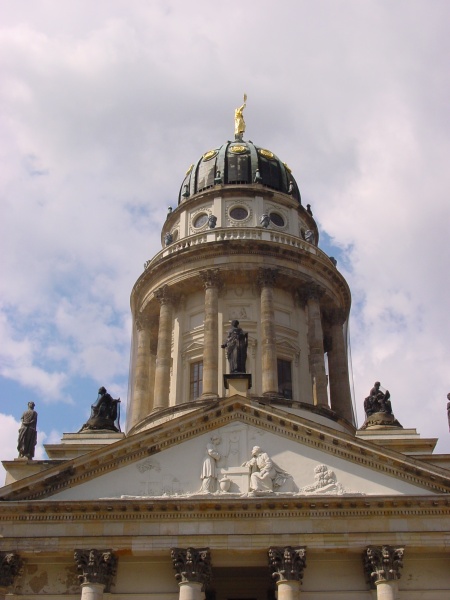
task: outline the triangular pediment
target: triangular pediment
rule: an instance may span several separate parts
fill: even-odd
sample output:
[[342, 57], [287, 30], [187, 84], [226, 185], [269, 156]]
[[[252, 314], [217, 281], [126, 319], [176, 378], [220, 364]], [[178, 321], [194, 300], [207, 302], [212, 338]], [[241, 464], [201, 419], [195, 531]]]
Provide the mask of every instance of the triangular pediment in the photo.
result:
[[[7, 486], [0, 491], [0, 498], [7, 500], [92, 500], [104, 498], [173, 498], [221, 495], [232, 498], [250, 495], [304, 497], [310, 496], [417, 495], [449, 492], [450, 477], [444, 470], [388, 450], [279, 408], [239, 396], [208, 404], [103, 448], [94, 451]], [[256, 445], [264, 455], [251, 466], [252, 450]], [[269, 477], [264, 477], [266, 471], [270, 471]]]

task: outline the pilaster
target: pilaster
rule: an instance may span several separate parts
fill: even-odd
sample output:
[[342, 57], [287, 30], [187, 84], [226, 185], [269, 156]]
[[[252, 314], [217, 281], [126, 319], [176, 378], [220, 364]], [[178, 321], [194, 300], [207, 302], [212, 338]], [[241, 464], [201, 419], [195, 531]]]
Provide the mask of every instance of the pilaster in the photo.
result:
[[323, 334], [320, 300], [325, 291], [319, 286], [311, 283], [304, 286], [298, 290], [299, 296], [307, 304], [308, 312], [308, 339], [310, 362], [310, 368], [312, 380], [314, 405], [328, 406], [327, 378], [325, 368]]
[[155, 323], [153, 319], [149, 318], [146, 314], [141, 313], [137, 316], [135, 321], [137, 340], [137, 349], [135, 366], [134, 371], [134, 385], [133, 402], [131, 407], [131, 413], [128, 418], [129, 428], [133, 427], [139, 421], [150, 413], [152, 407], [154, 387], [154, 379], [151, 378], [151, 367], [152, 357], [151, 353], [152, 329]]
[[153, 410], [169, 407], [170, 376], [171, 362], [172, 320], [173, 322], [173, 305], [174, 299], [167, 285], [155, 291], [155, 296], [160, 303], [160, 312], [158, 338], [155, 372], [155, 386]]
[[354, 424], [354, 420], [349, 379], [348, 360], [345, 340], [343, 326], [346, 320], [346, 313], [341, 309], [335, 309], [327, 314], [327, 318], [330, 324], [331, 336], [331, 347], [328, 351], [329, 385], [330, 387], [330, 403], [332, 410], [350, 422]]
[[278, 269], [264, 268], [259, 268], [257, 281], [260, 288], [261, 316], [261, 324], [262, 374], [262, 395], [278, 395], [277, 355], [276, 346], [275, 314], [274, 313], [274, 289], [278, 273]]
[[200, 272], [200, 274], [205, 290], [205, 309], [204, 332], [203, 369], [203, 390], [202, 397], [213, 399], [218, 398], [218, 363], [219, 357], [218, 352], [219, 344], [218, 321], [218, 303], [219, 291], [223, 284], [220, 276], [219, 269], [210, 269]]

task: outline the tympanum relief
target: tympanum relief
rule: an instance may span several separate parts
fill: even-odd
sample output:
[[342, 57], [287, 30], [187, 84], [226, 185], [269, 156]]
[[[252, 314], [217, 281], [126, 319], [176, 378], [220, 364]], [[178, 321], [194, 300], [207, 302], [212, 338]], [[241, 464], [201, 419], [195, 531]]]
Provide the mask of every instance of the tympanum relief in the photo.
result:
[[350, 491], [339, 482], [335, 472], [326, 465], [318, 464], [310, 471], [311, 466], [307, 467], [314, 481], [305, 486], [309, 478], [305, 466], [301, 467], [302, 457], [285, 451], [274, 455], [270, 449], [273, 445], [267, 437], [271, 435], [243, 424], [225, 427], [191, 441], [192, 446], [174, 447], [165, 456], [151, 457], [137, 463], [133, 468], [139, 481], [138, 485], [127, 484], [127, 495], [121, 494], [121, 498], [142, 497], [187, 497], [215, 495], [242, 497], [284, 495], [294, 496], [359, 494], [362, 492]]

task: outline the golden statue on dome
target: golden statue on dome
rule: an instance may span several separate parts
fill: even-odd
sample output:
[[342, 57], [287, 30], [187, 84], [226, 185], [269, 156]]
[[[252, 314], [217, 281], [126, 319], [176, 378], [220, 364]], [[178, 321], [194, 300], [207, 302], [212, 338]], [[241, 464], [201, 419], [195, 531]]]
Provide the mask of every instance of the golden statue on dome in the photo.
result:
[[243, 105], [235, 109], [235, 140], [242, 140], [245, 132], [245, 123], [243, 115], [243, 112], [246, 107], [247, 96], [244, 92], [244, 98], [243, 96], [244, 101]]

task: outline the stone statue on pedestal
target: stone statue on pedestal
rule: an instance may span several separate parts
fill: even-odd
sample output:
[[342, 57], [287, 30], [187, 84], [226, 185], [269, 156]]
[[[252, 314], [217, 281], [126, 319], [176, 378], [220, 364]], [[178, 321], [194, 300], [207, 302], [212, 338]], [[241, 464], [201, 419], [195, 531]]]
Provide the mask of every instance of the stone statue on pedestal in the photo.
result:
[[364, 407], [366, 419], [361, 429], [374, 426], [387, 426], [402, 427], [393, 414], [389, 391], [381, 389], [380, 381], [376, 381], [373, 388], [370, 391], [369, 396], [364, 399]]
[[248, 340], [248, 333], [244, 332], [239, 326], [239, 320], [233, 320], [231, 324], [232, 326], [228, 332], [227, 339], [225, 343], [220, 346], [227, 349], [227, 357], [229, 364], [230, 373], [246, 373], [246, 364]]
[[34, 456], [36, 443], [37, 443], [37, 421], [38, 413], [34, 410], [35, 406], [34, 402], [28, 402], [28, 409], [23, 414], [21, 418], [22, 423], [20, 429], [19, 429], [18, 444], [17, 448], [19, 453], [19, 458], [26, 458], [32, 460]]
[[80, 432], [88, 430], [109, 430], [117, 432], [120, 432], [120, 425], [119, 420], [121, 399], [113, 399], [104, 386], [102, 386], [98, 392], [98, 397], [95, 403], [91, 405], [91, 413], [90, 417], [80, 430]]

